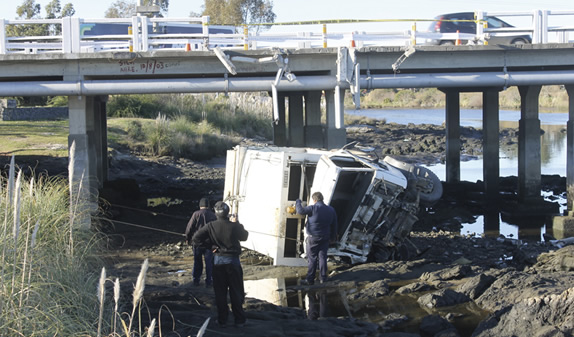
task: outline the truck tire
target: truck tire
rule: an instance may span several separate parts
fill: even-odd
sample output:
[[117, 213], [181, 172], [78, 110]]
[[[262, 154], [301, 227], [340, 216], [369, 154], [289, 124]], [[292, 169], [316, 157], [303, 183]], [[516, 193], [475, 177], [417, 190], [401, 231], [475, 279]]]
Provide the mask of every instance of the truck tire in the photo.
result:
[[421, 204], [428, 206], [433, 204], [442, 197], [443, 190], [441, 180], [430, 170], [420, 166], [401, 161], [392, 157], [387, 156], [382, 160], [386, 163], [402, 171], [407, 179], [413, 178], [418, 180], [422, 178], [425, 184], [431, 184], [432, 188], [417, 188]]

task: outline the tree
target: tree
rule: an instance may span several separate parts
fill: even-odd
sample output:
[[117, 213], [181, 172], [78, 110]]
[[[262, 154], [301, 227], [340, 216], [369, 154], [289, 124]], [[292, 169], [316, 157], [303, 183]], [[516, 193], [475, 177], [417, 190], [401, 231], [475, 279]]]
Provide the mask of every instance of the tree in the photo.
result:
[[127, 18], [136, 15], [136, 5], [135, 1], [131, 0], [117, 0], [106, 10], [105, 15], [106, 18]]
[[[133, 16], [137, 14], [136, 9], [137, 5], [135, 0], [117, 0], [106, 10], [105, 15], [106, 18], [128, 18]], [[141, 6], [149, 6], [156, 5], [160, 7], [160, 11], [164, 13], [168, 11], [169, 4], [169, 0], [141, 0]], [[160, 13], [159, 16], [163, 16]]]
[[250, 29], [257, 32], [261, 29], [268, 29], [272, 26], [261, 26], [260, 23], [271, 23], [275, 22], [276, 15], [273, 11], [273, 3], [269, 0], [205, 0], [202, 15], [206, 15], [210, 16], [210, 23], [222, 25], [253, 25]]

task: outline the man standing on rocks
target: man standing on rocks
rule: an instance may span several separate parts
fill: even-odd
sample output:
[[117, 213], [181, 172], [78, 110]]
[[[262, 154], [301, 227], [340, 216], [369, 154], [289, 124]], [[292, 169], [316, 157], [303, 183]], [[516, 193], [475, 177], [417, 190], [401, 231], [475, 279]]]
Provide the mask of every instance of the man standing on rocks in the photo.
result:
[[[203, 268], [203, 264], [202, 257], [205, 261], [205, 266], [206, 276], [205, 283], [206, 287], [211, 287], [213, 283], [212, 273], [213, 267], [213, 254], [210, 247], [204, 247], [197, 245], [193, 245], [194, 264], [192, 272], [193, 282], [195, 286], [199, 286]], [[210, 222], [216, 220], [216, 217], [214, 213], [209, 207], [209, 199], [205, 198], [200, 198], [199, 207], [201, 208], [193, 213], [187, 225], [185, 233], [187, 243], [192, 245], [192, 237], [196, 232]]]
[[312, 196], [311, 204], [307, 207], [303, 207], [300, 199], [296, 199], [296, 210], [298, 214], [307, 215], [306, 231], [307, 235], [306, 242], [306, 250], [308, 261], [308, 271], [305, 280], [301, 280], [303, 284], [313, 285], [315, 281], [317, 262], [319, 266], [320, 282], [322, 283], [327, 281], [327, 253], [330, 242], [335, 242], [337, 235], [337, 216], [335, 210], [330, 206], [326, 205], [323, 201], [324, 198], [321, 192], [314, 192]]
[[231, 306], [234, 318], [235, 325], [240, 327], [245, 324], [246, 318], [243, 306], [245, 293], [243, 279], [243, 272], [239, 257], [242, 251], [240, 241], [246, 241], [249, 234], [237, 220], [235, 216], [228, 217], [230, 209], [226, 203], [219, 201], [215, 205], [214, 209], [217, 220], [210, 222], [196, 233], [192, 239], [194, 245], [211, 246], [214, 254], [214, 273], [213, 275], [215, 298], [218, 314], [218, 322], [220, 326], [225, 326], [227, 322], [229, 310], [227, 300], [228, 290], [231, 302]]

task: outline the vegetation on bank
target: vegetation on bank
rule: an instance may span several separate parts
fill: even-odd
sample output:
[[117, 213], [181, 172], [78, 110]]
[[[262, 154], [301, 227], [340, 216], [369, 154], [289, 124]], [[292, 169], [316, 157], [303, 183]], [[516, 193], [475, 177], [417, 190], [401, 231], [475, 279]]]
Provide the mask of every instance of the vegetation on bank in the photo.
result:
[[[377, 89], [367, 92], [362, 93], [361, 98], [361, 108], [365, 109], [374, 108], [378, 109], [385, 108], [441, 108], [445, 106], [445, 94], [436, 88], [427, 88], [423, 89]], [[540, 110], [556, 111], [555, 110], [567, 111], [568, 107], [568, 96], [566, 91], [563, 86], [553, 85], [555, 86], [543, 86], [539, 98]], [[514, 110], [519, 110], [521, 103], [520, 95], [517, 87], [511, 87], [500, 92], [499, 99], [499, 104], [501, 109]], [[461, 108], [470, 109], [482, 108], [482, 93], [460, 93], [460, 102]], [[349, 108], [353, 108], [354, 106], [350, 95], [345, 98], [345, 105]]]
[[272, 139], [272, 132], [270, 99], [252, 94], [212, 95], [205, 94], [197, 95], [172, 94], [170, 95], [144, 95], [112, 96], [108, 104], [108, 112], [111, 117], [122, 117], [109, 120], [109, 136], [111, 145], [126, 146], [137, 152], [158, 156], [165, 155], [195, 159], [211, 158], [215, 154], [222, 154], [244, 137], [251, 138]]
[[94, 311], [97, 307], [97, 300], [94, 295], [97, 284], [97, 267], [103, 263], [95, 257], [100, 242], [97, 235], [82, 225], [74, 222], [78, 215], [70, 217], [70, 204], [67, 180], [57, 177], [40, 176], [36, 178], [24, 178], [21, 172], [17, 172], [13, 159], [7, 176], [0, 177], [0, 217], [2, 225], [0, 231], [0, 336], [69, 336], [92, 335], [95, 320]]

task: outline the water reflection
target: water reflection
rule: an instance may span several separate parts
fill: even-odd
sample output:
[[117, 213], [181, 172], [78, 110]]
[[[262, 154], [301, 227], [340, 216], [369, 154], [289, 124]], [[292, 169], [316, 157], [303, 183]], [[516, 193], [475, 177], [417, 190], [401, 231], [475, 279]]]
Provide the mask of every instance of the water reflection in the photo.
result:
[[[373, 298], [368, 301], [349, 301], [347, 295], [354, 293], [359, 289], [349, 289], [334, 287], [322, 287], [302, 288], [298, 286], [299, 277], [288, 278], [249, 280], [244, 281], [246, 294], [247, 297], [256, 298], [280, 306], [304, 309], [308, 319], [315, 320], [330, 317], [345, 317], [378, 324], [387, 332], [403, 332], [418, 333], [422, 319], [428, 315], [437, 314], [444, 316], [450, 313], [457, 313], [457, 318], [453, 323], [461, 337], [470, 336], [480, 321], [486, 317], [487, 313], [471, 302], [449, 307], [444, 307], [431, 309], [421, 307], [417, 301], [418, 296], [422, 296], [424, 293], [403, 295], [395, 294]], [[402, 281], [396, 284], [389, 284], [389, 289], [395, 289], [412, 281]]]

